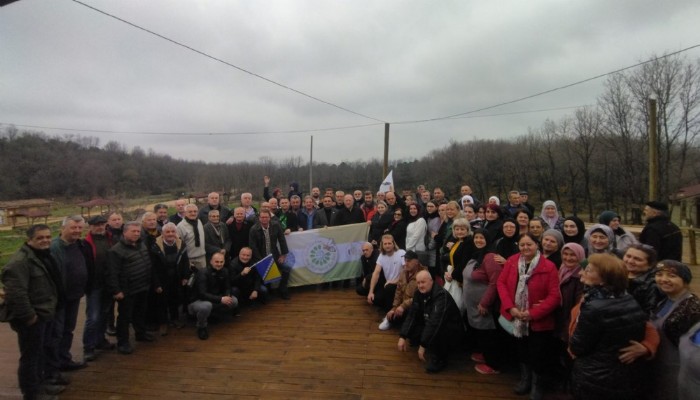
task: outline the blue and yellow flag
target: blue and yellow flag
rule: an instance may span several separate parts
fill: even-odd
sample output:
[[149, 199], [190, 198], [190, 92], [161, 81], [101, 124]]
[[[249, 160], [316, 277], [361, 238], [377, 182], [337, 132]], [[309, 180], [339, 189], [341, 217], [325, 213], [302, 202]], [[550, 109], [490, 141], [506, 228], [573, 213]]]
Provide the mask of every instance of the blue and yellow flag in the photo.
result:
[[264, 284], [275, 282], [281, 279], [281, 274], [277, 265], [273, 258], [272, 253], [253, 265], [255, 269], [262, 278]]

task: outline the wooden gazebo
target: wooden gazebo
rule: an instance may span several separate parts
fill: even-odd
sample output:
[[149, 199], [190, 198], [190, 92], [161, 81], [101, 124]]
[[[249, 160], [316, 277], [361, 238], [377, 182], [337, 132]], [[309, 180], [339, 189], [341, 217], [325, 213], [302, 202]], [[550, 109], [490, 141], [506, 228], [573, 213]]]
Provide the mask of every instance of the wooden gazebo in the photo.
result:
[[87, 218], [91, 217], [91, 209], [96, 207], [100, 207], [100, 214], [105, 214], [104, 209], [107, 206], [107, 213], [111, 213], [112, 208], [117, 204], [113, 201], [101, 198], [95, 198], [89, 201], [77, 204], [81, 209], [81, 215], [85, 218], [85, 210], [87, 210]]

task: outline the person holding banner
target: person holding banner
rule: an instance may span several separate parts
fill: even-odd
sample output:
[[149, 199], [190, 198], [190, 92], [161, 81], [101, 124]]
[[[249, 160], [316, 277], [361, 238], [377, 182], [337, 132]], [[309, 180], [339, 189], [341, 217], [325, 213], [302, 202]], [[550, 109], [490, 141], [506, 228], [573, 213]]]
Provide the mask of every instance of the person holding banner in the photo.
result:
[[291, 268], [285, 264], [286, 257], [289, 252], [285, 236], [279, 224], [271, 224], [271, 214], [269, 210], [261, 210], [259, 216], [259, 221], [250, 229], [250, 238], [249, 243], [252, 250], [254, 258], [260, 260], [268, 255], [272, 254], [281, 273], [281, 278], [279, 286], [279, 293], [282, 298], [286, 300], [290, 299], [288, 288], [288, 284]]
[[[381, 237], [381, 253], [377, 259], [377, 263], [371, 278], [369, 294], [367, 296], [368, 303], [379, 306], [383, 311], [387, 312], [391, 309], [400, 273], [405, 263], [404, 257], [405, 251], [400, 249], [397, 245], [392, 235], [386, 234]], [[378, 284], [380, 276], [383, 272], [386, 282], [383, 286]]]
[[240, 251], [238, 256], [229, 263], [229, 269], [233, 296], [242, 300], [248, 300], [251, 302], [259, 301], [261, 303], [265, 304], [267, 299], [268, 290], [262, 283], [262, 279], [255, 268], [253, 268], [253, 250], [249, 247], [243, 247]]

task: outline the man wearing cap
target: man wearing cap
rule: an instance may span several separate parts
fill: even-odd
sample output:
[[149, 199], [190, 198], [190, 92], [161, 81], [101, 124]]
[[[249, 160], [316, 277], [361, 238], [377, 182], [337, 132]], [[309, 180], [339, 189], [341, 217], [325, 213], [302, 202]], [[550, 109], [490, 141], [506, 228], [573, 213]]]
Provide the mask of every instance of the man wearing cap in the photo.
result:
[[670, 259], [678, 261], [682, 261], [682, 246], [683, 238], [682, 233], [678, 227], [670, 219], [668, 212], [668, 206], [664, 203], [656, 201], [649, 201], [645, 206], [643, 212], [647, 223], [641, 233], [639, 239], [641, 243], [652, 246], [657, 252], [657, 259], [661, 260]]
[[416, 279], [417, 273], [426, 269], [426, 267], [422, 266], [415, 251], [409, 250], [404, 254], [405, 264], [404, 269], [400, 274], [395, 293], [392, 307], [387, 313], [379, 327], [380, 330], [388, 330], [392, 324], [396, 325], [402, 323], [405, 318], [407, 311], [412, 303], [414, 294], [417, 286]]
[[106, 319], [107, 307], [112, 304], [109, 297], [103, 298], [106, 294], [104, 290], [105, 282], [105, 274], [108, 262], [108, 251], [113, 245], [112, 241], [106, 234], [107, 219], [100, 215], [88, 219], [89, 230], [84, 241], [91, 247], [94, 261], [94, 267], [90, 273], [86, 290], [86, 317], [83, 334], [84, 360], [93, 361], [96, 356], [95, 349], [113, 349], [114, 345], [105, 338], [106, 329]]
[[520, 204], [524, 206], [528, 211], [529, 216], [533, 216], [535, 211], [535, 207], [529, 203], [529, 195], [527, 191], [521, 191], [519, 192], [520, 196]]

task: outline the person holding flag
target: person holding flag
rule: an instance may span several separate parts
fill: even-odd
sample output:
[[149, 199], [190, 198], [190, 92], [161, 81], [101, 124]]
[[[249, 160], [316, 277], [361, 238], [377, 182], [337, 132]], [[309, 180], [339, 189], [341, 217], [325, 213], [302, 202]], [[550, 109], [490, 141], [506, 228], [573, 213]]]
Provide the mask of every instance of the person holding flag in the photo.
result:
[[259, 216], [259, 221], [251, 228], [249, 244], [253, 252], [253, 259], [263, 260], [266, 256], [271, 255], [273, 260], [281, 273], [281, 277], [279, 285], [279, 293], [282, 298], [286, 300], [290, 299], [288, 288], [288, 284], [291, 268], [285, 264], [286, 257], [289, 252], [284, 234], [280, 225], [275, 223], [271, 223], [271, 214], [269, 210], [261, 210]]

